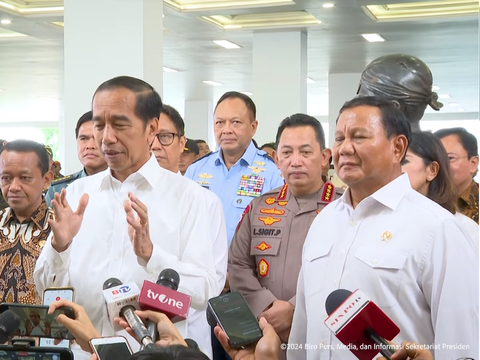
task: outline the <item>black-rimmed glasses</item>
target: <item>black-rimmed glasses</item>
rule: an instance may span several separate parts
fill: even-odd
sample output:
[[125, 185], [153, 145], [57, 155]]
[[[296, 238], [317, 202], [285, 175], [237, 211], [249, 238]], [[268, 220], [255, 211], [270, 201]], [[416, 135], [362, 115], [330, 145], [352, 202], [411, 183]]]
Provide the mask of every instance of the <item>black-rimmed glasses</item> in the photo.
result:
[[161, 133], [157, 134], [156, 136], [159, 142], [164, 146], [168, 146], [172, 144], [174, 140], [175, 136], [181, 137], [179, 136], [182, 136], [176, 133], [164, 132]]

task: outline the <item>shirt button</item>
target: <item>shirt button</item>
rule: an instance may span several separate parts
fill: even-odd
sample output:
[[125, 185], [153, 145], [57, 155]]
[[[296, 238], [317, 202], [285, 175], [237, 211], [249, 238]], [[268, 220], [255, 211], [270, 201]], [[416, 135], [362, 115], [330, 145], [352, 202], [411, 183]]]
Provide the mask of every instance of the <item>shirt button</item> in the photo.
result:
[[226, 179], [228, 180], [225, 182], [230, 183], [230, 179]]
[[118, 261], [118, 257], [114, 257], [114, 259], [113, 257], [114, 261]]
[[322, 344], [324, 347], [328, 344], [327, 343], [326, 341], [322, 341], [321, 345]]
[[377, 259], [373, 259], [372, 262], [374, 264], [375, 264], [379, 261]]
[[341, 252], [341, 255], [345, 255], [346, 251], [345, 250], [341, 250], [340, 254]]
[[354, 226], [356, 225], [356, 221], [353, 219], [352, 218], [349, 222], [349, 225], [353, 227]]

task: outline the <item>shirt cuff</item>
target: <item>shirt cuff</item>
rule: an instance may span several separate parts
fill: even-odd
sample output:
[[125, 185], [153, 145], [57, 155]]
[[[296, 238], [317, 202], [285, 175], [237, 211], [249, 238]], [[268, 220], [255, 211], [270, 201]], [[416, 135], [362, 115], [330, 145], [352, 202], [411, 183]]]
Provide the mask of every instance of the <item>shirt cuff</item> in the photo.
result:
[[171, 263], [177, 261], [176, 257], [163, 251], [160, 247], [153, 244], [152, 254], [148, 262], [137, 256], [137, 260], [138, 264], [144, 268], [146, 272], [153, 276], [158, 276], [162, 270], [166, 268]]
[[46, 252], [46, 261], [50, 270], [51, 276], [54, 276], [51, 280], [54, 284], [62, 279], [64, 274], [67, 272], [70, 265], [70, 259], [72, 244], [63, 252], [59, 253], [55, 250], [51, 244], [43, 249], [43, 252]]
[[270, 290], [266, 289], [262, 289], [252, 294], [244, 296], [245, 298], [251, 308], [254, 315], [258, 318], [261, 313], [275, 301], [278, 300], [277, 299]]

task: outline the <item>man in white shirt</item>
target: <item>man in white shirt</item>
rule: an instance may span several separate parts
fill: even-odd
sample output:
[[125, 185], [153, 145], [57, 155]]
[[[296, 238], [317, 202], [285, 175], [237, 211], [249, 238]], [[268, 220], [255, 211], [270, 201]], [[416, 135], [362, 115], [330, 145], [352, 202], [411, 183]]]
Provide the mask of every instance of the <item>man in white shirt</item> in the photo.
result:
[[[176, 109], [168, 105], [164, 104], [160, 115], [158, 132], [152, 144], [151, 149], [161, 167], [181, 176], [179, 170], [180, 158], [186, 146], [186, 140], [184, 132], [185, 125], [183, 119]], [[220, 290], [224, 288], [226, 277], [228, 253], [228, 245], [225, 221], [222, 204], [219, 198], [212, 192], [199, 186], [205, 198], [205, 202], [208, 208], [208, 216], [210, 223], [212, 244], [214, 256], [217, 282]], [[199, 311], [191, 308], [188, 315], [190, 321], [190, 325], [188, 331], [188, 337], [196, 341], [200, 348], [207, 356], [212, 357], [211, 336], [210, 326], [207, 323], [205, 310]]]
[[[407, 339], [433, 347], [435, 359], [478, 358], [479, 319], [478, 314], [478, 258], [475, 254], [473, 242], [458, 225], [452, 214], [411, 188], [408, 176], [401, 173], [401, 161], [407, 149], [410, 132], [408, 121], [394, 103], [374, 97], [363, 97], [347, 102], [341, 110], [337, 121], [333, 151], [334, 165], [339, 178], [349, 186], [343, 196], [328, 206], [317, 216], [310, 229], [303, 249], [302, 264], [298, 283], [296, 308], [289, 342], [292, 350], [288, 352], [287, 359], [355, 359], [354, 355], [344, 348], [324, 324], [326, 298], [333, 291], [340, 288], [352, 291], [359, 289], [381, 308], [402, 330], [394, 340], [397, 344]], [[318, 346], [316, 350], [305, 350], [305, 344]], [[296, 344], [303, 344], [300, 349]]]
[[111, 277], [118, 278], [125, 283], [135, 281], [140, 287], [144, 280], [156, 281], [159, 274], [165, 268], [174, 268], [180, 275], [179, 291], [192, 296], [191, 306], [199, 311], [205, 309], [207, 300], [219, 293], [215, 270], [210, 228], [202, 190], [196, 184], [161, 168], [150, 151], [150, 147], [158, 131], [158, 119], [162, 105], [160, 97], [150, 85], [141, 80], [123, 76], [104, 82], [96, 91], [93, 98], [93, 112], [94, 136], [97, 144], [102, 150], [109, 168], [103, 172], [78, 180], [68, 188], [68, 197], [64, 189], [52, 202], [57, 220], [49, 222], [52, 228], [53, 236], [49, 238], [37, 262], [34, 275], [37, 291], [41, 294], [46, 287], [73, 286], [76, 291], [76, 301], [85, 308], [97, 329], [104, 335], [113, 335], [113, 330], [108, 320], [103, 302], [102, 287], [105, 280]]

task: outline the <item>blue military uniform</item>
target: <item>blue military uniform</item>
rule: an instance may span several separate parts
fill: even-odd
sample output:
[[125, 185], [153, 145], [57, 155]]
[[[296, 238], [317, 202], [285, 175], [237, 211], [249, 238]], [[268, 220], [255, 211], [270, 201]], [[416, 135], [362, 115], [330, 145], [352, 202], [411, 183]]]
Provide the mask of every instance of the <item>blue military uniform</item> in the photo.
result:
[[220, 149], [210, 153], [201, 158], [190, 165], [185, 174], [186, 177], [213, 191], [222, 201], [226, 222], [228, 242], [231, 242], [237, 225], [245, 208], [252, 200], [260, 195], [284, 184], [283, 178], [274, 161], [262, 150], [258, 150], [251, 141], [242, 157], [228, 170], [221, 155]]
[[85, 168], [80, 171], [75, 173], [53, 181], [52, 182], [45, 196], [46, 202], [49, 206], [54, 197], [54, 194], [58, 192], [59, 193], [65, 188], [73, 182], [83, 177], [89, 176], [85, 173]]

